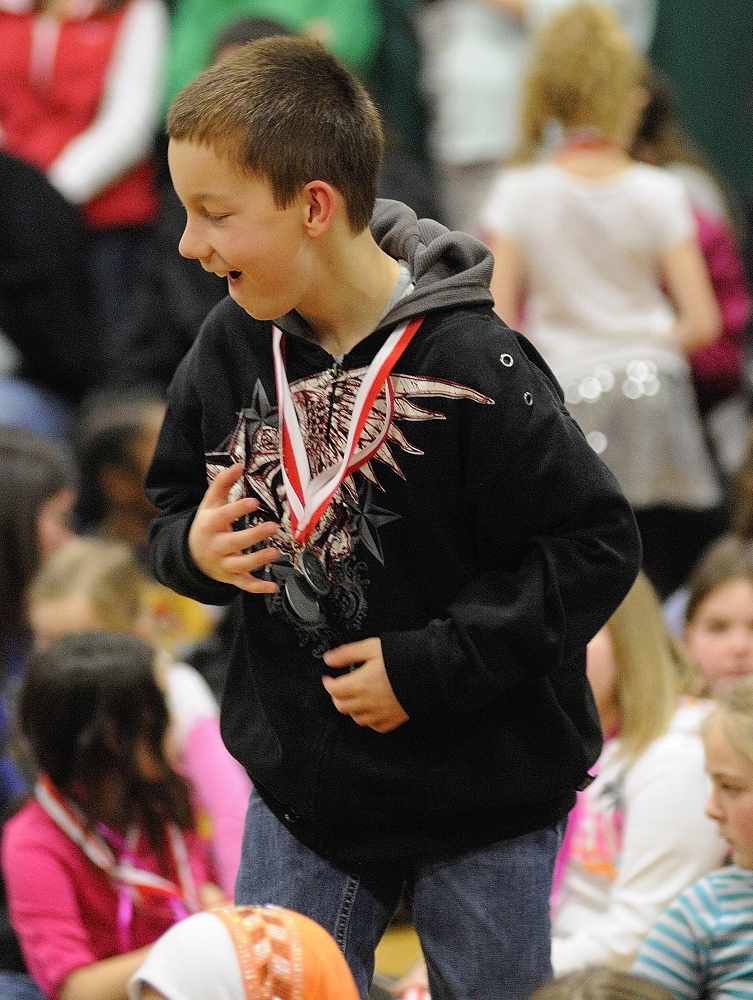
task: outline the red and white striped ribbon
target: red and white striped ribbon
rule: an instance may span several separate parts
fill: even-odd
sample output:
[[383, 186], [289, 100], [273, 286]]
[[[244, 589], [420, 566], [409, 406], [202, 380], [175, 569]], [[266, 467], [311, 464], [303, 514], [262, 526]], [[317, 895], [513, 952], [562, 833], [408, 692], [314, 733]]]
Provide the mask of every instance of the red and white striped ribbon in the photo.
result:
[[[291, 512], [291, 523], [294, 539], [299, 544], [304, 544], [315, 528], [332, 498], [345, 478], [363, 465], [378, 451], [388, 434], [394, 411], [394, 395], [388, 376], [423, 321], [423, 315], [405, 323], [391, 333], [369, 366], [357, 391], [349, 423], [349, 430], [342, 459], [312, 476], [296, 410], [287, 379], [284, 358], [284, 333], [273, 326], [273, 351], [278, 404], [280, 433], [281, 468]], [[373, 405], [385, 385], [386, 415], [379, 433], [364, 448], [359, 448], [359, 442]]]

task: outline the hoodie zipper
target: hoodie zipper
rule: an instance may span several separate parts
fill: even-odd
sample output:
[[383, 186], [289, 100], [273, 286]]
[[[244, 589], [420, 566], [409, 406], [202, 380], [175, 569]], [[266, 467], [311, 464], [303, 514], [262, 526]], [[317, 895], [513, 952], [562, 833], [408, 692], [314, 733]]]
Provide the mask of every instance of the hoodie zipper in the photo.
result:
[[327, 417], [325, 439], [328, 445], [330, 442], [330, 437], [333, 414], [337, 395], [338, 385], [338, 381], [344, 370], [342, 365], [339, 360], [335, 358], [330, 370], [332, 375], [332, 384]]

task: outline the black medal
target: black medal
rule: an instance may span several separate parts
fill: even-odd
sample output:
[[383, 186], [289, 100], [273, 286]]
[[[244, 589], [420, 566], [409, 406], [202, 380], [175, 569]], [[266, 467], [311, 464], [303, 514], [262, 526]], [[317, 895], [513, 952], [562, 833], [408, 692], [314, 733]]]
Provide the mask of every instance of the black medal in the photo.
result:
[[315, 594], [311, 589], [302, 575], [298, 574], [293, 574], [286, 579], [283, 590], [283, 599], [286, 607], [294, 617], [305, 623], [314, 624], [321, 618], [321, 611]]
[[299, 554], [296, 564], [297, 571], [315, 594], [319, 597], [325, 596], [330, 590], [330, 580], [323, 562], [317, 556], [311, 548], [304, 548]]

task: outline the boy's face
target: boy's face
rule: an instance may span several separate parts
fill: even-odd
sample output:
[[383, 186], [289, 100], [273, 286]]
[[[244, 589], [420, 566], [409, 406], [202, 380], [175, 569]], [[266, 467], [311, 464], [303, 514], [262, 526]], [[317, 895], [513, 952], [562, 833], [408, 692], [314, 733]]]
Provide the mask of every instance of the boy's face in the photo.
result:
[[173, 184], [187, 214], [186, 228], [178, 247], [184, 257], [198, 259], [204, 269], [227, 278], [229, 295], [255, 319], [268, 320], [278, 317], [303, 303], [313, 284], [313, 257], [305, 226], [307, 208], [303, 196], [282, 210], [276, 206], [267, 180], [240, 173], [207, 146], [190, 142], [170, 140], [168, 155]]

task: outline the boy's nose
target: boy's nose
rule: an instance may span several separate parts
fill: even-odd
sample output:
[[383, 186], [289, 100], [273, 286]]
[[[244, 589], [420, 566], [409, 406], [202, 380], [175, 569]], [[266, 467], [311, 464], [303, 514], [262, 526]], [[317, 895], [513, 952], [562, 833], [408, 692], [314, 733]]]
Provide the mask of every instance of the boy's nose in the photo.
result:
[[191, 244], [188, 238], [188, 231], [186, 227], [178, 244], [179, 253], [184, 257], [190, 259], [196, 259], [196, 254], [191, 252], [190, 248]]
[[207, 250], [202, 251], [201, 242], [198, 238], [195, 228], [190, 221], [187, 222], [178, 245], [179, 253], [186, 258], [200, 260], [202, 256], [206, 256]]

